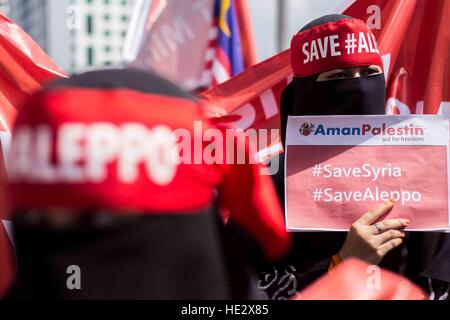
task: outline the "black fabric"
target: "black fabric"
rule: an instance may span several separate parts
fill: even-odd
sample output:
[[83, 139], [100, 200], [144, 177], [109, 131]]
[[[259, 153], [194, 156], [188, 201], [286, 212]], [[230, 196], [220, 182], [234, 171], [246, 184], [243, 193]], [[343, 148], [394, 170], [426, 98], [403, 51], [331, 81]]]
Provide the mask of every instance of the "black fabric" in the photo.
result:
[[313, 28], [317, 26], [331, 22], [336, 22], [343, 19], [351, 19], [353, 18], [347, 15], [337, 14], [329, 14], [331, 15], [326, 15], [318, 18], [312, 21], [303, 27], [299, 32], [302, 32]]
[[267, 261], [264, 257], [264, 254], [257, 243], [254, 238], [249, 235], [240, 225], [229, 219], [225, 225], [221, 222], [221, 231], [223, 236], [227, 269], [229, 274], [231, 290], [233, 299], [238, 300], [258, 300], [267, 298], [256, 289], [258, 280], [257, 274], [257, 270], [261, 270], [267, 268]]
[[[143, 216], [105, 228], [83, 226], [80, 230], [58, 231], [50, 228], [32, 226], [21, 221], [13, 221], [18, 267], [17, 281], [9, 296], [10, 299], [228, 299], [232, 297], [232, 290], [233, 276], [228, 270], [222, 241], [217, 230], [219, 226], [217, 215], [209, 210], [195, 215], [185, 215], [173, 216], [161, 215]], [[81, 270], [81, 290], [69, 290], [65, 284], [69, 275], [65, 272], [70, 265], [78, 265]]]
[[444, 281], [448, 283], [450, 282], [450, 234], [444, 233], [431, 233], [418, 232], [410, 234], [409, 242], [411, 243], [409, 253], [410, 260], [414, 262], [408, 266], [407, 272], [411, 274], [418, 274], [422, 277], [429, 278], [436, 280]]
[[55, 90], [69, 88], [84, 88], [108, 90], [121, 89], [128, 89], [150, 94], [155, 94], [181, 98], [196, 101], [196, 97], [181, 89], [176, 85], [154, 73], [151, 73], [136, 69], [127, 68], [125, 69], [111, 69], [101, 70], [71, 75], [71, 78], [57, 80], [48, 84], [45, 88], [47, 90]]
[[304, 78], [294, 78], [293, 80], [282, 93], [281, 106], [281, 127], [283, 146], [285, 142], [285, 135], [288, 115], [362, 115], [385, 114], [385, 103], [386, 99], [385, 88], [385, 79], [383, 74], [373, 76], [350, 79], [325, 81], [317, 82], [317, 75]]

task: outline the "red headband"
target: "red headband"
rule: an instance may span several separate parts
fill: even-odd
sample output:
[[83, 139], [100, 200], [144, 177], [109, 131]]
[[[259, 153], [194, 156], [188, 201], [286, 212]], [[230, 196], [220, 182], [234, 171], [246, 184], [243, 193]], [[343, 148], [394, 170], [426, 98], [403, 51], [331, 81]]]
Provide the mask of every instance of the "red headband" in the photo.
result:
[[291, 50], [292, 68], [296, 77], [306, 77], [335, 69], [372, 65], [376, 65], [383, 67], [382, 60], [376, 40], [374, 35], [363, 21], [356, 19], [344, 19], [334, 22], [330, 22], [299, 33], [294, 36], [291, 43]]
[[[204, 182], [191, 182], [190, 168], [185, 165], [172, 166], [170, 161], [161, 162], [161, 157], [167, 157], [173, 130], [184, 127], [193, 135], [193, 121], [201, 118], [201, 107], [196, 103], [186, 99], [142, 93], [125, 89], [106, 90], [70, 88], [59, 91], [40, 93], [30, 99], [19, 114], [14, 128], [9, 167], [12, 208], [17, 209], [56, 207], [89, 208], [96, 207], [121, 210], [159, 212], [182, 212], [203, 208], [213, 195]], [[185, 193], [185, 201], [173, 202], [173, 193]]]

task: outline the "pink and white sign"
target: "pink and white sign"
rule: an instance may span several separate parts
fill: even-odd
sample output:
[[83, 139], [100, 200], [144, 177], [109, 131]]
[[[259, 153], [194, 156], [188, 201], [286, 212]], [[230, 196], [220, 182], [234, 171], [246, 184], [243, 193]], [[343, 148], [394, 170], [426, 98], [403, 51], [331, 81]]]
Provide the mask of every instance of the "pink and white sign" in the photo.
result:
[[449, 120], [442, 116], [309, 116], [307, 117], [289, 117], [287, 130], [285, 171], [286, 205], [286, 220], [288, 231], [345, 231], [365, 212], [390, 199], [394, 199], [399, 202], [385, 218], [409, 218], [411, 222], [408, 231], [449, 231]]

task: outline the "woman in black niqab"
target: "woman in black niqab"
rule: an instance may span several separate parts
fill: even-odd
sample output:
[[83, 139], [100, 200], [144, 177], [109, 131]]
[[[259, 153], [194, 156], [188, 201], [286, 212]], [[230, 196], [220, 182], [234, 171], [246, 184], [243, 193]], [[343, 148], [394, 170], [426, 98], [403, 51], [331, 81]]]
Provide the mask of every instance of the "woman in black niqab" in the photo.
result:
[[[282, 93], [280, 113], [281, 119], [281, 134], [283, 146], [285, 145], [285, 136], [288, 116], [317, 115], [368, 115], [385, 114], [386, 88], [384, 73], [375, 66], [366, 66], [362, 68], [346, 68], [303, 77], [295, 77]], [[294, 243], [292, 252], [283, 264], [271, 267], [261, 274], [260, 288], [265, 292], [269, 299], [287, 299], [328, 272], [332, 257], [340, 252], [346, 240], [347, 233], [340, 232], [293, 233]], [[449, 234], [414, 232], [407, 233], [402, 244], [387, 254], [379, 265], [384, 268], [404, 275], [429, 292], [431, 299], [448, 299], [450, 276], [450, 238]], [[274, 180], [280, 200], [284, 205], [284, 154], [279, 157], [280, 169]], [[353, 18], [342, 15], [328, 15], [313, 21], [299, 31], [302, 32], [323, 24]]]

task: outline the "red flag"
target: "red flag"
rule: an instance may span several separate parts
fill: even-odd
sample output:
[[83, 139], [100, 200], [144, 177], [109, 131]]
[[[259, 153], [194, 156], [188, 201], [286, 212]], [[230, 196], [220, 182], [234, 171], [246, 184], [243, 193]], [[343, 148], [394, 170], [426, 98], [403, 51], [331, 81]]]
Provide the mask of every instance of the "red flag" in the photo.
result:
[[[343, 13], [365, 21], [376, 35], [383, 57], [388, 83], [387, 90], [388, 94], [387, 113], [448, 113], [450, 106], [450, 26], [448, 22], [450, 15], [450, 2], [445, 0], [428, 1], [424, 0], [357, 0]], [[283, 83], [292, 76], [288, 50], [273, 57], [249, 69], [240, 75], [199, 95], [204, 99], [213, 116], [234, 115], [236, 117], [223, 117], [216, 121], [231, 122], [243, 129], [252, 128], [271, 128], [279, 126], [279, 96], [284, 87]], [[272, 154], [280, 149], [280, 145], [277, 141], [274, 147], [267, 152]], [[269, 114], [260, 112], [261, 100], [265, 101], [263, 110], [270, 110]]]
[[3, 223], [0, 223], [0, 299], [11, 284], [11, 282], [14, 277], [15, 271], [14, 273], [13, 252], [13, 248], [7, 232], [6, 227]]
[[[9, 145], [10, 137], [10, 132], [16, 113], [16, 109], [20, 104], [23, 98], [31, 94], [35, 91], [40, 88], [43, 83], [49, 80], [65, 76], [64, 71], [57, 67], [45, 53], [21, 28], [8, 18], [4, 14], [0, 13], [0, 147], [0, 170], [2, 183], [6, 179], [5, 168], [5, 164], [3, 154]], [[0, 298], [11, 282], [13, 273], [12, 245], [6, 230], [6, 222], [2, 222], [1, 217], [5, 218], [4, 190], [0, 190]]]
[[[290, 51], [287, 50], [251, 68], [221, 85], [219, 85], [201, 94], [200, 97], [204, 99], [208, 112], [211, 117], [218, 117], [217, 122], [230, 123], [234, 126], [245, 130], [250, 129], [279, 129], [279, 103], [282, 91], [290, 81], [292, 77], [292, 70], [290, 64]], [[268, 140], [272, 141], [266, 149], [262, 149], [260, 144], [256, 141], [261, 153], [262, 158], [280, 152], [282, 148], [277, 135]]]
[[338, 266], [333, 270], [315, 282], [310, 286], [298, 294], [293, 300], [422, 300], [426, 299], [425, 293], [418, 287], [410, 281], [401, 276], [355, 259], [349, 259]]
[[0, 117], [1, 125], [0, 129], [9, 131], [11, 125], [15, 115], [15, 108], [23, 97], [30, 94], [40, 87], [45, 81], [59, 77], [63, 77], [65, 73], [54, 64], [51, 60], [41, 49], [21, 28], [8, 18], [4, 14], [0, 13]]

